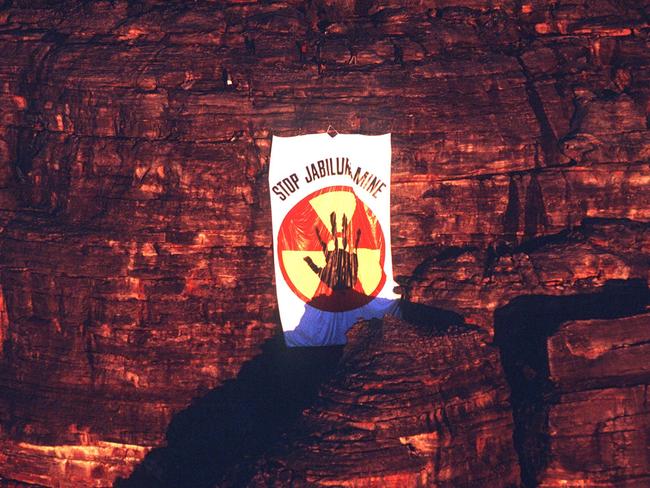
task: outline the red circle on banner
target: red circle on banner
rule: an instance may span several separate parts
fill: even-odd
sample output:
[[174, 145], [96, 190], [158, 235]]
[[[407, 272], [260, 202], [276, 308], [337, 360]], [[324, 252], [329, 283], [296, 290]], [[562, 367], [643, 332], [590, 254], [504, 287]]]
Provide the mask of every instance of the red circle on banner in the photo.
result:
[[285, 281], [293, 292], [304, 302], [321, 310], [333, 312], [341, 312], [356, 309], [368, 303], [378, 294], [385, 284], [384, 264], [386, 251], [384, 235], [377, 217], [349, 186], [333, 186], [317, 190], [297, 203], [286, 215], [280, 227], [277, 238], [277, 249], [279, 264]]

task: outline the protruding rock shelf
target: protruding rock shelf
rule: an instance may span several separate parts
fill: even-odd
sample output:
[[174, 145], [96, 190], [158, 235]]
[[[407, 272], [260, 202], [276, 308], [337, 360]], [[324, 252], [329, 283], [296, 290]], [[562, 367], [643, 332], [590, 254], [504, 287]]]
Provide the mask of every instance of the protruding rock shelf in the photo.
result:
[[486, 343], [489, 335], [462, 326], [443, 331], [434, 323], [416, 326], [388, 316], [384, 321], [361, 322], [352, 329], [335, 380], [324, 385], [314, 406], [305, 411], [288, 436], [287, 444], [282, 451], [266, 460], [267, 471], [258, 473], [251, 484], [255, 486], [268, 486], [290, 482], [295, 486], [311, 485], [356, 487], [377, 486], [481, 486], [500, 487], [515, 486], [519, 479], [519, 469], [512, 441], [512, 420], [508, 389], [499, 361], [497, 348]]
[[586, 486], [642, 487], [650, 485], [650, 473], [648, 469], [648, 451], [650, 444], [650, 406], [649, 402], [650, 374], [650, 313], [619, 319], [578, 321], [565, 323], [549, 343], [549, 357], [551, 377], [558, 387], [558, 396], [549, 413], [550, 435], [550, 462], [540, 481], [541, 487], [557, 487], [581, 483]]

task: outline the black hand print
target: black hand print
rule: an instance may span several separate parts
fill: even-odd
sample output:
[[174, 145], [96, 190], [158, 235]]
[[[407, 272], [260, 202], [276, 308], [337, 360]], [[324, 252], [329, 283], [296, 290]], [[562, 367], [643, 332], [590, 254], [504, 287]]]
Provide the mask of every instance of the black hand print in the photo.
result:
[[330, 216], [331, 231], [334, 241], [334, 250], [328, 250], [327, 242], [324, 242], [317, 228], [315, 230], [325, 256], [326, 263], [323, 268], [316, 265], [310, 257], [305, 257], [304, 260], [319, 277], [321, 281], [333, 290], [341, 290], [353, 288], [357, 281], [358, 275], [358, 263], [357, 250], [361, 234], [361, 230], [357, 229], [354, 247], [352, 247], [350, 240], [352, 230], [348, 223], [347, 217], [344, 213], [342, 220], [342, 244], [340, 248], [337, 236], [336, 213], [332, 212]]

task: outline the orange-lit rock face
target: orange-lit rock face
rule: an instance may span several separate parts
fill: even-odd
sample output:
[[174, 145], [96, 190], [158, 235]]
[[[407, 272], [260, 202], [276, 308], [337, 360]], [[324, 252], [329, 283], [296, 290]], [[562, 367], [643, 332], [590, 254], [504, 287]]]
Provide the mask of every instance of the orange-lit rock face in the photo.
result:
[[[267, 172], [271, 136], [324, 131], [330, 123], [340, 132], [393, 133], [392, 229], [395, 272], [412, 301], [451, 311], [490, 334], [527, 328], [522, 306], [557, 307], [552, 326], [518, 350], [513, 341], [501, 343], [506, 378], [514, 392], [515, 447], [526, 479], [546, 483], [644, 479], [650, 469], [639, 453], [640, 436], [649, 426], [638, 396], [649, 380], [644, 371], [631, 383], [617, 365], [622, 356], [606, 352], [584, 367], [610, 372], [612, 382], [588, 393], [576, 379], [556, 398], [545, 390], [557, 377], [543, 368], [567, 372], [560, 355], [548, 360], [545, 343], [566, 320], [601, 320], [599, 313], [576, 317], [566, 312], [564, 296], [600, 294], [609, 280], [648, 280], [648, 222], [650, 216], [648, 118], [650, 98], [647, 7], [630, 3], [455, 0], [425, 4], [392, 1], [182, 2], [70, 1], [55, 7], [46, 2], [4, 2], [0, 8], [0, 342], [0, 476], [50, 486], [106, 486], [127, 474], [148, 449], [162, 444], [171, 419], [192, 401], [236, 375], [276, 328]], [[443, 440], [429, 431], [401, 425], [391, 434], [400, 468], [361, 476], [342, 465], [330, 473], [302, 471], [318, 483], [436, 484], [436, 480], [476, 480], [489, 471], [492, 438], [460, 427], [461, 437]], [[588, 436], [592, 446], [616, 436], [624, 458], [602, 447], [603, 474], [557, 437], [540, 446], [527, 441], [537, 430], [552, 436], [572, 412], [571, 404], [593, 409], [573, 436]], [[487, 384], [503, 384], [494, 354], [492, 377], [468, 370], [468, 391], [477, 391], [472, 412], [484, 417], [504, 459], [511, 459], [505, 440], [513, 435], [505, 413], [491, 419], [494, 405], [507, 405], [482, 394]], [[618, 335], [591, 342], [591, 329], [577, 326], [573, 343], [588, 361]], [[448, 465], [434, 463], [444, 441], [473, 459], [471, 468], [449, 453]], [[379, 431], [385, 403], [379, 402], [377, 415], [359, 416], [355, 429]], [[591, 425], [611, 424], [621, 410], [633, 412], [627, 424], [611, 426], [610, 438]], [[445, 356], [459, 347], [442, 340], [434, 346]], [[518, 387], [533, 388], [532, 403], [518, 397]], [[520, 469], [507, 465], [504, 484]], [[628, 307], [618, 315], [642, 313], [642, 307]], [[593, 220], [578, 228], [584, 217], [619, 220]], [[549, 295], [560, 301], [522, 298]], [[147, 469], [166, 473], [151, 460]]]
[[551, 437], [551, 462], [541, 481], [541, 486], [563, 486], [563, 480], [568, 480], [568, 484], [578, 484], [583, 479], [587, 485], [608, 484], [614, 486], [635, 485], [642, 486], [650, 482], [647, 456], [650, 443], [650, 414], [647, 381], [650, 367], [647, 360], [650, 346], [650, 315], [643, 314], [623, 319], [579, 321], [566, 323], [549, 343], [550, 374], [558, 386], [559, 400], [551, 407], [549, 418]]
[[8, 478], [16, 477], [28, 484], [45, 485], [103, 487], [107, 485], [107, 481], [121, 475], [128, 475], [131, 471], [131, 466], [142, 461], [148, 449], [137, 445], [130, 445], [107, 442], [93, 442], [87, 445], [37, 445], [21, 442], [16, 443], [3, 439], [0, 455], [0, 459], [4, 459], [8, 462], [2, 475]]
[[369, 486], [457, 486], [474, 484], [485, 486], [513, 486], [519, 481], [519, 471], [511, 437], [512, 423], [507, 386], [499, 365], [497, 349], [484, 343], [486, 335], [467, 329], [438, 330], [434, 324], [416, 326], [387, 317], [383, 322], [373, 321], [355, 326], [348, 335], [349, 341], [340, 364], [343, 373], [321, 390], [319, 402], [304, 412], [286, 446], [266, 462], [267, 469], [258, 473], [253, 481], [259, 486], [270, 486], [279, 480], [290, 480], [296, 487], [305, 485], [358, 487]]

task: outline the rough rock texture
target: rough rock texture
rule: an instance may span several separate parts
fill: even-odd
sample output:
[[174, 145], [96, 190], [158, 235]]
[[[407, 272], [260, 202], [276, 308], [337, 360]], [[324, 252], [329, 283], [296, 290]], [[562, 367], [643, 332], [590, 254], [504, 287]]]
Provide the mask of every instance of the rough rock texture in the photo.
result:
[[[648, 283], [650, 268], [650, 224], [626, 221], [594, 219], [585, 221], [583, 225], [556, 235], [530, 240], [514, 248], [491, 249], [463, 248], [434, 257], [423, 263], [409, 281], [408, 291], [412, 299], [460, 313], [467, 320], [494, 333], [494, 338], [501, 350], [501, 361], [511, 388], [515, 426], [514, 443], [519, 454], [523, 480], [527, 486], [535, 486], [544, 478], [550, 462], [563, 453], [571, 457], [577, 452], [589, 459], [589, 451], [575, 451], [576, 443], [571, 440], [557, 447], [553, 432], [562, 434], [568, 429], [555, 430], [552, 420], [560, 392], [577, 392], [597, 374], [609, 375], [609, 386], [620, 388], [619, 396], [610, 398], [611, 405], [593, 400], [587, 410], [596, 413], [612, 407], [623, 408], [627, 396], [636, 394], [630, 387], [643, 388], [650, 378], [639, 371], [635, 383], [630, 383], [624, 372], [607, 373], [606, 367], [615, 367], [620, 356], [609, 356], [600, 362], [606, 370], [594, 373], [577, 366], [572, 371], [572, 383], [558, 387], [552, 370], [554, 357], [549, 359], [547, 343], [566, 321], [585, 319], [609, 319], [637, 315], [639, 326], [628, 329], [628, 322], [614, 320], [599, 333], [609, 335], [608, 340], [617, 345], [618, 336], [628, 334], [630, 343], [645, 342], [649, 324], [643, 313], [650, 302]], [[578, 465], [565, 466], [565, 476], [555, 480], [560, 487], [562, 480], [582, 480], [589, 486], [599, 478], [582, 473]], [[575, 330], [574, 340], [582, 342], [586, 354], [598, 356], [601, 345], [589, 342], [591, 331], [584, 328]], [[638, 438], [630, 438], [619, 449], [633, 451], [646, 449]], [[648, 428], [648, 420], [640, 415], [632, 428], [644, 433]], [[600, 443], [600, 432], [593, 429], [583, 442]], [[648, 459], [644, 456], [641, 471], [648, 473]], [[617, 486], [613, 477], [611, 486]]]
[[416, 326], [387, 316], [383, 321], [362, 322], [351, 329], [336, 380], [326, 384], [314, 406], [304, 412], [289, 437], [285, 452], [265, 461], [266, 471], [260, 471], [250, 485], [335, 486], [355, 487], [374, 486], [488, 486], [495, 487], [516, 486], [519, 480], [519, 471], [511, 437], [512, 421], [508, 389], [498, 362], [498, 349], [483, 342], [487, 335], [468, 328], [440, 334], [433, 324]]
[[[453, 311], [488, 332], [514, 330], [525, 321], [518, 306], [537, 306], [525, 297], [603, 294], [607, 280], [648, 280], [649, 163], [650, 59], [647, 1], [440, 0], [421, 2], [327, 0], [262, 2], [92, 1], [69, 0], [61, 2], [7, 0], [0, 5], [0, 356], [0, 476], [50, 486], [106, 486], [129, 470], [151, 447], [161, 445], [173, 414], [240, 372], [276, 329], [267, 174], [270, 136], [323, 131], [330, 123], [340, 132], [393, 133], [392, 228], [395, 270], [410, 300]], [[547, 432], [570, 392], [553, 408], [537, 384], [531, 402], [516, 395], [521, 374], [547, 379], [546, 339], [565, 321], [601, 316], [572, 316], [560, 300], [551, 326], [531, 340], [535, 364], [520, 363], [521, 350], [499, 343], [513, 397], [515, 445], [528, 484], [570, 468], [556, 462], [566, 444], [529, 441], [534, 432]], [[613, 382], [617, 395], [601, 397], [618, 408], [638, 401], [636, 386]], [[647, 476], [650, 468], [637, 460], [611, 480]], [[642, 313], [643, 303], [622, 309], [618, 316]], [[628, 435], [624, 451], [633, 453], [640, 439]], [[576, 460], [571, 473], [595, 472]], [[472, 476], [462, 464], [449, 479]], [[590, 434], [592, 444], [602, 437], [598, 429]], [[635, 295], [636, 285], [616, 296]], [[642, 430], [643, 414], [633, 428]]]
[[641, 487], [650, 485], [648, 460], [650, 441], [650, 408], [648, 402], [650, 382], [650, 314], [644, 314], [622, 319], [567, 322], [549, 342], [549, 357], [551, 378], [558, 386], [558, 399], [550, 411], [551, 440], [549, 465], [542, 477], [540, 486], [562, 486], [568, 484], [591, 486]]
[[618, 219], [585, 219], [583, 224], [557, 234], [529, 240], [515, 247], [493, 246], [486, 249], [469, 246], [449, 249], [423, 261], [405, 282], [409, 298], [420, 303], [441, 307], [460, 314], [469, 322], [493, 332], [495, 313], [518, 297], [534, 295], [558, 297], [597, 291], [609, 282], [616, 280], [638, 280], [646, 284], [650, 279], [650, 224]]

